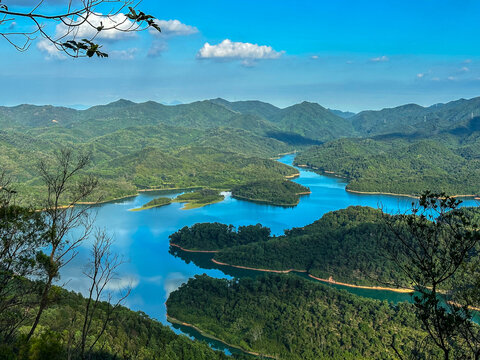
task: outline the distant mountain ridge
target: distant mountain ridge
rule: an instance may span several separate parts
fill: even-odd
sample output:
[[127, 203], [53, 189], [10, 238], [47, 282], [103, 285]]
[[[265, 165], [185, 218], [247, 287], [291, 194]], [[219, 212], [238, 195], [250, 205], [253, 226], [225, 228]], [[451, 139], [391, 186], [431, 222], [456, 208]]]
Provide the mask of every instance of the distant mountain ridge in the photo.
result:
[[[480, 96], [469, 100], [463, 99], [427, 107], [411, 104], [375, 111], [364, 111], [351, 117], [338, 116], [317, 103], [303, 102], [282, 109], [270, 104], [256, 100], [231, 102], [220, 98], [176, 105], [165, 105], [152, 101], [137, 103], [124, 99], [82, 110], [51, 106], [20, 105], [12, 107], [0, 107], [0, 167], [5, 169], [23, 184], [35, 184], [34, 162], [40, 157], [50, 156], [52, 150], [60, 145], [76, 147], [91, 152], [93, 159], [92, 169], [100, 169], [110, 188], [125, 189], [115, 194], [133, 193], [138, 183], [144, 186], [154, 178], [142, 172], [147, 181], [125, 182], [126, 174], [112, 170], [117, 159], [131, 156], [139, 158], [147, 154], [141, 150], [149, 148], [155, 156], [180, 156], [180, 149], [211, 147], [220, 153], [234, 153], [248, 157], [267, 158], [296, 150], [308, 155], [299, 158], [314, 166], [341, 173], [356, 180], [350, 184], [350, 189], [374, 191], [382, 185], [391, 192], [396, 190], [384, 183], [388, 177], [377, 174], [379, 160], [383, 161], [387, 176], [393, 176], [392, 169], [388, 169], [389, 162], [399, 161], [397, 168], [411, 174], [411, 184], [399, 190], [418, 193], [424, 185], [412, 184], [423, 162], [414, 156], [432, 160], [429, 176], [437, 182], [445, 174], [468, 180], [477, 170], [477, 163], [480, 158]], [[413, 145], [422, 140], [432, 140], [442, 145], [435, 151], [442, 156], [433, 156], [430, 143], [420, 148]], [[194, 165], [179, 166], [178, 179], [170, 179], [167, 183], [178, 183]], [[453, 189], [477, 193], [474, 183], [467, 187], [457, 184]], [[341, 149], [348, 149], [341, 163], [335, 163]], [[461, 176], [453, 173], [456, 164], [461, 164], [463, 171]], [[305, 151], [308, 146], [320, 146], [317, 150]], [[223, 162], [218, 158], [210, 163], [210, 169], [215, 169], [214, 161]], [[155, 170], [159, 175], [162, 171], [161, 166]], [[404, 176], [398, 173], [395, 182]], [[429, 181], [424, 181], [425, 186], [431, 186]], [[400, 158], [401, 152], [409, 156]], [[344, 168], [349, 163], [353, 168]], [[379, 175], [378, 183], [373, 182]]]
[[436, 104], [428, 107], [424, 107], [414, 104], [409, 104], [400, 106], [393, 108], [388, 108], [377, 111], [363, 111], [350, 118], [355, 129], [364, 136], [370, 136], [395, 132], [402, 133], [412, 133], [416, 132], [433, 133], [448, 129], [456, 126], [476, 116], [480, 116], [480, 97], [469, 99], [461, 99], [442, 104]]

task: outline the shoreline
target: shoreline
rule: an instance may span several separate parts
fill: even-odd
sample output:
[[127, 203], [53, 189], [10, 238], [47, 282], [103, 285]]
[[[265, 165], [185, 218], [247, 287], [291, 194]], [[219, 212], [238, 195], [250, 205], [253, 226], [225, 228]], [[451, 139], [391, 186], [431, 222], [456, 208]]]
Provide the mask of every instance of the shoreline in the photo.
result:
[[[348, 188], [348, 182], [346, 188], [345, 186], [345, 191], [352, 193], [358, 194], [369, 195], [384, 195], [402, 197], [406, 197], [410, 198], [419, 199], [419, 196], [410, 194], [394, 193], [378, 191], [365, 191], [353, 190]], [[321, 170], [317, 168], [303, 164], [295, 165], [296, 166], [305, 169], [310, 170], [317, 173], [322, 173], [327, 176], [332, 176], [343, 179], [348, 180], [346, 177], [339, 175], [333, 171]], [[457, 194], [449, 197], [456, 198], [474, 198], [474, 200], [480, 200], [480, 196], [477, 194]]]
[[168, 205], [170, 205], [172, 203], [171, 201], [163, 204], [161, 204], [148, 206], [144, 206], [137, 208], [127, 210], [130, 211], [136, 212], [150, 209], [155, 208], [162, 207]]
[[305, 270], [298, 270], [294, 269], [284, 270], [277, 270], [265, 269], [255, 268], [237, 265], [233, 265], [221, 262], [212, 258], [211, 261], [216, 264], [218, 265], [231, 267], [248, 270], [265, 272], [278, 273], [284, 273], [284, 274], [292, 272], [307, 273], [307, 271]]
[[197, 201], [187, 200], [177, 200], [177, 198], [173, 199], [172, 198], [172, 203], [182, 203], [184, 204], [182, 208], [179, 210], [188, 210], [200, 208], [209, 205], [215, 204], [221, 202], [225, 200], [225, 196], [224, 195], [223, 199], [219, 199], [211, 202], [205, 203], [198, 203]]
[[295, 173], [297, 174], [287, 175], [283, 176], [287, 179], [292, 179], [296, 178], [300, 176], [300, 173]]
[[400, 293], [412, 293], [415, 291], [412, 289], [397, 288], [392, 288], [377, 286], [356, 285], [347, 283], [340, 282], [336, 281], [331, 276], [329, 279], [325, 279], [313, 276], [314, 275], [308, 274], [309, 277], [315, 280], [326, 283], [330, 284], [343, 286], [347, 287], [358, 288], [362, 289], [373, 290], [390, 291]]
[[418, 196], [407, 194], [402, 194], [383, 192], [366, 192], [355, 190], [347, 189], [349, 188], [345, 187], [345, 191], [351, 193], [367, 195], [387, 195], [392, 196], [405, 197], [417, 199], [419, 198]]
[[[365, 289], [369, 290], [390, 291], [400, 293], [411, 293], [415, 290], [411, 289], [400, 289], [376, 286], [358, 285], [340, 282], [335, 281], [332, 277], [329, 279], [324, 279], [316, 277], [310, 274], [306, 274], [311, 278], [315, 280], [330, 284], [338, 285], [348, 287]], [[268, 272], [275, 273], [281, 273], [286, 274], [292, 272], [307, 273], [307, 270], [300, 270], [294, 269], [284, 270], [280, 270], [264, 269], [248, 267], [244, 266], [227, 264], [214, 259], [211, 259], [212, 262], [218, 265], [225, 266], [254, 271]]]
[[184, 322], [171, 316], [167, 313], [166, 315], [167, 319], [169, 322], [181, 325], [192, 328], [193, 329], [200, 333], [201, 335], [216, 341], [220, 342], [229, 347], [234, 348], [243, 352], [251, 355], [264, 357], [272, 359], [276, 359], [277, 358], [273, 356], [252, 351], [246, 350], [237, 345], [233, 345], [226, 342], [212, 335], [192, 324]]
[[[367, 192], [349, 189], [346, 187], [345, 189], [347, 192], [359, 194], [370, 195], [385, 195], [403, 197], [407, 197], [412, 198], [419, 199], [419, 196], [408, 194], [403, 194], [384, 192]], [[471, 195], [463, 194], [456, 194], [449, 197], [454, 198], [474, 198], [474, 200], [480, 200], [480, 196], [479, 198], [478, 195], [469, 194]]]
[[196, 250], [186, 249], [177, 244], [173, 243], [170, 242], [170, 246], [173, 246], [178, 248], [182, 250], [182, 251], [194, 253], [217, 253], [221, 250]]
[[[250, 198], [239, 195], [235, 195], [232, 193], [233, 198], [242, 200], [247, 201], [274, 206], [287, 207], [293, 207], [298, 205], [300, 201], [300, 197], [295, 204], [278, 204], [271, 202], [273, 201], [254, 199]], [[310, 192], [308, 192], [303, 193], [298, 193], [295, 195], [307, 195], [312, 193]]]

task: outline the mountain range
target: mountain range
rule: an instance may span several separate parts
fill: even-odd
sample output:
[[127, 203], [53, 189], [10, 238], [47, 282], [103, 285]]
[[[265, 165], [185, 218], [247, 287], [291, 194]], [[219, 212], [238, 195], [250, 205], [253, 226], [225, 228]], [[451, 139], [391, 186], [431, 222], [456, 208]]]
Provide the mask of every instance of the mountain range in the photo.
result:
[[[129, 159], [134, 164], [138, 156], [148, 149], [166, 157], [181, 153], [181, 149], [194, 148], [201, 154], [208, 154], [212, 148], [225, 154], [236, 154], [245, 158], [266, 159], [278, 154], [296, 150], [304, 153], [301, 161], [316, 167], [332, 171], [336, 152], [340, 148], [331, 144], [348, 138], [350, 154], [366, 152], [375, 155], [387, 153], [386, 162], [396, 157], [395, 150], [387, 150], [394, 142], [398, 148], [409, 154], [402, 165], [410, 170], [414, 168], [411, 157], [421, 155], [418, 149], [429, 150], [429, 145], [404, 149], [417, 141], [431, 140], [442, 148], [439, 154], [452, 152], [450, 164], [460, 163], [475, 170], [477, 165], [469, 162], [480, 158], [480, 97], [467, 100], [463, 99], [427, 107], [411, 104], [375, 111], [363, 111], [357, 114], [329, 110], [316, 103], [303, 102], [282, 109], [262, 101], [241, 101], [231, 102], [220, 98], [176, 105], [165, 105], [152, 101], [137, 103], [122, 99], [106, 105], [94, 106], [85, 110], [77, 110], [65, 107], [24, 105], [0, 108], [0, 165], [21, 184], [30, 187], [37, 185], [34, 162], [41, 156], [51, 156], [51, 150], [59, 146], [74, 146], [92, 153], [91, 171], [100, 174], [109, 181], [127, 183], [128, 193], [140, 187], [139, 183], [129, 183], [132, 178], [111, 168], [112, 164], [125, 163], [122, 159]], [[366, 156], [346, 159], [357, 167], [365, 163]], [[337, 169], [341, 175], [355, 181], [352, 171]], [[432, 164], [433, 172], [439, 174], [438, 166]], [[169, 180], [169, 186], [182, 184]], [[142, 182], [142, 187], [148, 187], [148, 183]], [[321, 164], [317, 160], [323, 156]], [[311, 145], [313, 150], [306, 151]], [[161, 167], [153, 172], [162, 171]], [[163, 187], [156, 181], [156, 186]]]

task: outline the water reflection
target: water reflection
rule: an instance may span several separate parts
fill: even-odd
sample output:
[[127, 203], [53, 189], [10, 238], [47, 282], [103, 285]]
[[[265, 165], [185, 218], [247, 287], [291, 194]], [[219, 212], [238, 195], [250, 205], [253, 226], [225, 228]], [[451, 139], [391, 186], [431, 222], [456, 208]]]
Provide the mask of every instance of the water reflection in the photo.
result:
[[[248, 202], [235, 199], [228, 195], [222, 202], [191, 210], [182, 210], [183, 204], [173, 203], [167, 206], [134, 212], [128, 210], [140, 207], [156, 197], [161, 196], [176, 197], [183, 190], [146, 192], [134, 197], [96, 206], [96, 225], [104, 229], [115, 238], [114, 250], [129, 260], [123, 267], [121, 278], [131, 280], [134, 287], [125, 304], [133, 310], [141, 310], [167, 325], [165, 303], [169, 293], [195, 275], [205, 273], [210, 276], [218, 278], [228, 278], [242, 276], [257, 276], [263, 273], [214, 265], [205, 254], [186, 255], [176, 252], [173, 257], [169, 252], [169, 235], [181, 228], [200, 222], [218, 222], [240, 226], [260, 223], [270, 228], [273, 235], [282, 235], [285, 229], [304, 226], [313, 222], [327, 212], [355, 205], [371, 206], [375, 208], [382, 206], [385, 211], [393, 213], [410, 209], [412, 198], [378, 195], [364, 195], [345, 192], [346, 181], [338, 178], [319, 175], [304, 169], [298, 168], [300, 175], [295, 181], [311, 189], [311, 195], [301, 197], [300, 203], [296, 207], [286, 208]], [[86, 242], [75, 259], [63, 270], [61, 282], [74, 291], [85, 292], [87, 284], [81, 274], [88, 257], [89, 244]], [[350, 288], [347, 290], [358, 294], [383, 300], [400, 301], [406, 299], [409, 295], [371, 290]], [[281, 163], [291, 164], [294, 156], [288, 155], [279, 159]], [[465, 205], [476, 205], [476, 201], [468, 200]]]

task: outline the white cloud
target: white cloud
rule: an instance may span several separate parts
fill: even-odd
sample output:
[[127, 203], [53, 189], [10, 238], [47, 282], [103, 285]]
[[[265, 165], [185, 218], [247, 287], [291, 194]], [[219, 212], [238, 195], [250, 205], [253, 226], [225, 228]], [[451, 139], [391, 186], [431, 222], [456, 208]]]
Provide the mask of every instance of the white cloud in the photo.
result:
[[[90, 38], [95, 37], [97, 39], [113, 41], [135, 36], [135, 32], [128, 32], [128, 30], [132, 30], [136, 28], [136, 24], [125, 16], [126, 15], [122, 13], [110, 16], [106, 16], [101, 14], [91, 14], [87, 19], [90, 24], [86, 23], [81, 24], [72, 35], [74, 35], [78, 38]], [[56, 35], [59, 36], [67, 31], [67, 27], [63, 24], [58, 24], [56, 30]], [[102, 25], [104, 26], [105, 30], [98, 32], [95, 28]]]
[[155, 20], [155, 23], [160, 26], [162, 32], [158, 32], [156, 29], [152, 28], [149, 29], [149, 33], [155, 37], [148, 52], [148, 57], [155, 57], [159, 56], [168, 49], [167, 39], [174, 37], [182, 36], [186, 36], [194, 34], [199, 33], [199, 31], [196, 27], [188, 25], [182, 23], [178, 20]]
[[451, 81], [453, 81], [457, 79], [457, 78], [453, 76], [449, 76], [447, 79]]
[[139, 279], [136, 277], [131, 276], [127, 276], [125, 277], [116, 279], [112, 279], [109, 283], [106, 284], [105, 289], [111, 291], [118, 291], [130, 288], [131, 289], [133, 289], [137, 287], [139, 283]]
[[312, 61], [313, 60], [315, 60], [319, 59], [319, 56], [318, 55], [315, 55], [311, 56]]
[[168, 45], [166, 41], [158, 40], [152, 42], [152, 45], [151, 45], [147, 55], [150, 57], [155, 57], [159, 56], [168, 49]]
[[369, 59], [373, 62], [386, 62], [390, 60], [387, 56], [384, 55], [382, 56]]
[[155, 23], [160, 26], [162, 32], [158, 32], [156, 29], [152, 28], [149, 29], [150, 34], [157, 36], [169, 37], [178, 36], [185, 36], [195, 34], [199, 32], [199, 31], [196, 27], [184, 24], [179, 21], [180, 20], [155, 20]]
[[136, 54], [138, 51], [138, 49], [136, 48], [129, 48], [131, 49], [121, 50], [115, 50], [110, 52], [109, 55], [110, 57], [118, 59], [126, 60], [130, 60], [134, 59]]
[[[87, 21], [74, 28], [68, 28], [65, 24], [61, 23], [56, 26], [54, 38], [61, 42], [65, 42], [72, 39], [90, 39], [95, 37], [95, 40], [114, 41], [136, 36], [135, 31], [127, 31], [136, 29], [136, 24], [127, 18], [123, 13], [107, 16], [100, 14], [92, 14], [88, 16]], [[48, 40], [42, 39], [37, 44], [37, 48], [41, 51], [45, 53], [48, 59], [66, 59], [65, 55], [60, 51]], [[97, 32], [96, 27], [104, 26], [104, 30]], [[79, 19], [77, 23], [81, 22]]]
[[264, 45], [261, 46], [256, 44], [239, 42], [233, 42], [229, 39], [225, 39], [219, 45], [211, 45], [206, 42], [197, 54], [197, 58], [202, 59], [206, 59], [243, 60], [243, 64], [251, 66], [253, 61], [261, 59], [276, 59], [282, 56], [285, 52], [283, 51], [277, 52], [272, 47]]
[[461, 68], [460, 71], [461, 72], [467, 72], [471, 70], [467, 67], [465, 66]]
[[417, 78], [421, 78], [425, 77], [425, 73], [419, 73], [415, 76], [417, 76]]
[[37, 42], [37, 48], [42, 52], [46, 54], [46, 59], [57, 59], [61, 60], [66, 59], [66, 57], [63, 52], [59, 51], [55, 46], [55, 45], [46, 39], [43, 39]]
[[166, 295], [165, 299], [169, 297], [170, 293], [178, 289], [182, 284], [187, 282], [188, 281], [188, 277], [183, 274], [179, 272], [171, 272], [173, 273], [169, 273], [165, 279], [164, 284], [164, 288]]

